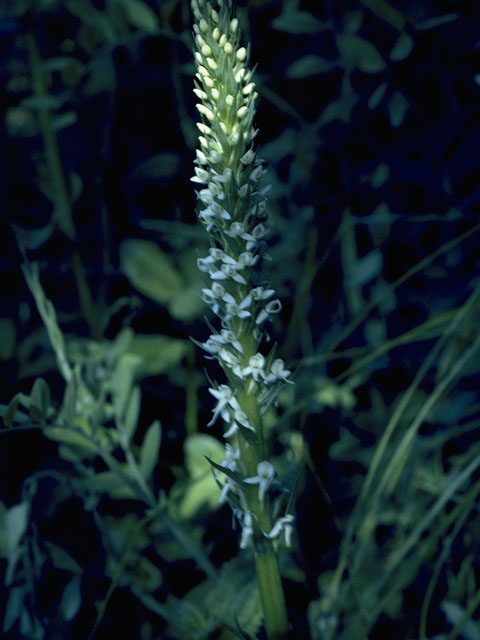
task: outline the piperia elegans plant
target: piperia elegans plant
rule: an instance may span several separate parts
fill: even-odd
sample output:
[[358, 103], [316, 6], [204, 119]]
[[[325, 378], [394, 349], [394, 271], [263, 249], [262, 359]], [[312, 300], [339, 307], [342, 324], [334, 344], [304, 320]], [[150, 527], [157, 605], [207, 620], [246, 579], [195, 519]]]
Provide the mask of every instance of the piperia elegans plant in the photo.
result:
[[259, 188], [259, 181], [264, 171], [253, 146], [256, 131], [253, 124], [257, 94], [248, 63], [248, 51], [240, 42], [239, 24], [229, 0], [192, 0], [196, 69], [195, 92], [200, 120], [197, 125], [200, 132], [193, 181], [198, 184], [198, 217], [209, 236], [211, 246], [207, 255], [198, 259], [198, 268], [205, 274], [206, 286], [202, 291], [204, 300], [218, 318], [217, 328], [201, 347], [222, 366], [227, 382], [212, 382], [209, 391], [215, 400], [210, 426], [220, 420], [224, 422], [225, 456], [221, 465], [212, 463], [220, 488], [220, 503], [228, 501], [241, 528], [240, 547], [245, 548], [253, 545], [266, 629], [269, 638], [284, 638], [288, 628], [277, 560], [275, 551], [281, 539], [290, 547], [294, 515], [285, 511], [279, 513], [271, 496], [271, 487], [275, 484], [276, 472], [269, 458], [263, 431], [262, 416], [274, 400], [282, 384], [291, 383], [289, 371], [282, 360], [274, 357], [272, 348], [266, 356], [261, 344], [269, 338], [266, 330], [270, 317], [281, 310], [281, 304], [272, 288], [261, 279], [259, 267], [266, 233], [266, 197], [269, 187]]

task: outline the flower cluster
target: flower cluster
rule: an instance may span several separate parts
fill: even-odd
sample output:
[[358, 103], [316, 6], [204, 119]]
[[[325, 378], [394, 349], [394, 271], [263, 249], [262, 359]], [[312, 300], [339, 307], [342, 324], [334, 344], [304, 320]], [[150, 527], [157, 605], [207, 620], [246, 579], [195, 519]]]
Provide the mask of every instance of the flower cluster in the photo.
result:
[[275, 296], [275, 291], [261, 280], [261, 263], [266, 234], [266, 198], [269, 188], [260, 188], [259, 181], [265, 171], [252, 145], [257, 132], [253, 125], [257, 94], [248, 65], [248, 50], [240, 45], [238, 21], [232, 14], [230, 0], [192, 0], [196, 71], [195, 92], [200, 120], [197, 125], [200, 132], [193, 181], [198, 184], [198, 217], [209, 235], [211, 246], [206, 256], [198, 258], [198, 267], [205, 275], [205, 286], [202, 290], [202, 298], [220, 320], [220, 325], [201, 346], [211, 357], [216, 358], [225, 372], [229, 384], [213, 384], [209, 390], [216, 401], [209, 427], [221, 418], [225, 425], [224, 437], [227, 441], [225, 459], [215, 473], [221, 486], [220, 503], [229, 500], [242, 527], [241, 547], [248, 546], [257, 526], [267, 538], [277, 539], [283, 532], [287, 545], [290, 541], [293, 515], [281, 516], [267, 532], [259, 524], [257, 515], [248, 503], [245, 493], [247, 485], [258, 485], [258, 503], [263, 504], [275, 479], [275, 472], [271, 463], [263, 459], [247, 464], [241, 455], [246, 443], [254, 447], [259, 445], [261, 427], [246, 406], [252, 397], [261, 415], [272, 402], [282, 382], [291, 383], [289, 371], [282, 360], [260, 350], [270, 318], [281, 311], [281, 303]]

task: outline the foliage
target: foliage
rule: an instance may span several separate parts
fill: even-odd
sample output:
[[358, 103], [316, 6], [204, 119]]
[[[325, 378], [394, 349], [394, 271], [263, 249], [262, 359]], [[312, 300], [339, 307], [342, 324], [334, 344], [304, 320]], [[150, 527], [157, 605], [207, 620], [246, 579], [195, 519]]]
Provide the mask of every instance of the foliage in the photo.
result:
[[[0, 319], [1, 415], [0, 547], [2, 632], [4, 638], [97, 638], [115, 636], [154, 638], [262, 637], [260, 610], [248, 550], [240, 552], [228, 509], [218, 504], [219, 489], [204, 455], [219, 465], [223, 452], [219, 428], [206, 429], [211, 409], [203, 356], [190, 338], [207, 339], [196, 259], [209, 249], [194, 216], [194, 194], [189, 185], [195, 140], [190, 11], [181, 0], [22, 0], [1, 4], [4, 155], [2, 238], [2, 315]], [[290, 499], [298, 521], [293, 552], [279, 551], [293, 635], [325, 640], [478, 638], [479, 632], [479, 407], [478, 190], [475, 158], [478, 146], [478, 8], [449, 3], [327, 2], [252, 0], [238, 5], [257, 67], [259, 147], [268, 167], [270, 236], [264, 278], [271, 279], [285, 307], [274, 321], [279, 350], [296, 378], [264, 416], [267, 437], [276, 442], [274, 465], [293, 488]]]

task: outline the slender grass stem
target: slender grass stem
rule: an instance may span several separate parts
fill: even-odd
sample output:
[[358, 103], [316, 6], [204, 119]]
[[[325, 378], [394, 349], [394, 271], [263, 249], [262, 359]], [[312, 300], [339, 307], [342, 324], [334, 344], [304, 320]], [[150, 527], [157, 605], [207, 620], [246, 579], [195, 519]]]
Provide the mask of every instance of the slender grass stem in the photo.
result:
[[[51, 109], [47, 105], [48, 94], [41, 66], [41, 58], [34, 37], [30, 33], [27, 37], [27, 44], [29, 55], [34, 98], [38, 100], [37, 116], [44, 147], [46, 161], [52, 183], [51, 191], [53, 195], [54, 215], [57, 223], [68, 238], [75, 244], [77, 235], [73, 219], [71, 200], [62, 164], [58, 141], [54, 128]], [[98, 325], [94, 306], [91, 294], [85, 274], [84, 266], [78, 249], [74, 247], [72, 254], [72, 268], [78, 293], [82, 314], [88, 324], [92, 337], [98, 338]]]

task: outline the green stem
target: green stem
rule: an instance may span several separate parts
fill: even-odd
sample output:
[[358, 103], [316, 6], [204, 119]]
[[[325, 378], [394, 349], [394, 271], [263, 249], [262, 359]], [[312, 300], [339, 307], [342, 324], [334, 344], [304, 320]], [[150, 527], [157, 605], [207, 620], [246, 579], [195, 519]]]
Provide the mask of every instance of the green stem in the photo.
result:
[[[39, 106], [37, 110], [38, 122], [43, 142], [46, 160], [52, 183], [52, 192], [54, 196], [54, 215], [59, 226], [69, 239], [75, 244], [77, 236], [73, 220], [71, 200], [63, 168], [56, 134], [53, 125], [51, 109], [46, 106]], [[72, 257], [72, 266], [78, 292], [81, 309], [90, 329], [91, 335], [98, 338], [98, 324], [94, 306], [81, 258], [77, 248], [74, 247]], [[48, 93], [41, 67], [41, 58], [34, 37], [30, 34], [27, 39], [32, 79], [33, 95], [41, 101], [47, 99]]]
[[[257, 487], [245, 485], [244, 490], [248, 508], [255, 516], [259, 529], [256, 533], [254, 542], [256, 571], [265, 628], [269, 640], [281, 640], [287, 637], [288, 629], [288, 622], [285, 599], [283, 590], [277, 556], [272, 540], [265, 538], [264, 532], [269, 532], [272, 527], [268, 504], [264, 504], [259, 500]], [[258, 441], [258, 446], [251, 445], [243, 436], [239, 434], [239, 444], [242, 454], [242, 459], [246, 466], [248, 475], [253, 476], [257, 474], [257, 466], [265, 457], [265, 447], [262, 418], [258, 401], [254, 393], [249, 394], [242, 390], [238, 395], [239, 404], [255, 428]]]
[[287, 638], [288, 628], [288, 621], [286, 611], [286, 605], [281, 580], [277, 557], [271, 540], [264, 539], [256, 543], [255, 548], [255, 560], [257, 576], [261, 602], [264, 616], [264, 622], [268, 640], [281, 640]]

